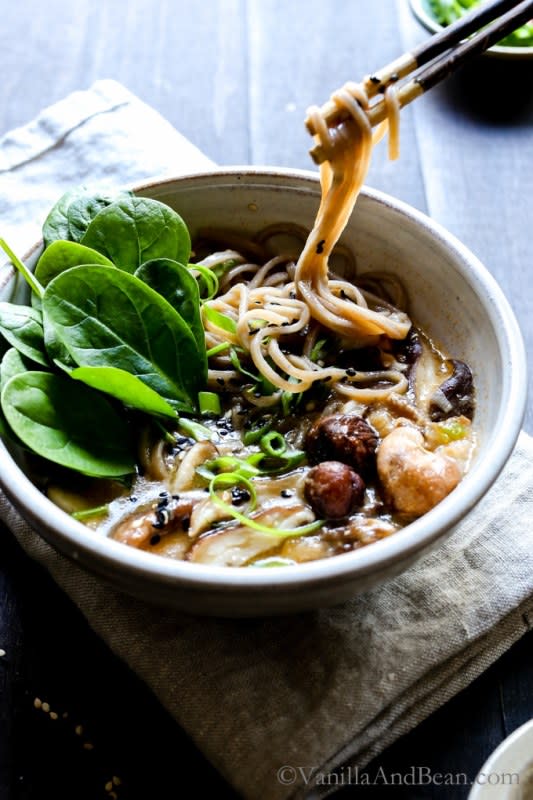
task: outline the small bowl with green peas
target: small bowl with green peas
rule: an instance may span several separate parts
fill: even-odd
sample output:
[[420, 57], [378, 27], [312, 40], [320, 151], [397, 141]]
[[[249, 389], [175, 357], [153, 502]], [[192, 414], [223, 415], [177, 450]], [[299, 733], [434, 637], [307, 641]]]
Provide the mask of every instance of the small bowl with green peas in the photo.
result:
[[[438, 33], [445, 27], [452, 24], [481, 4], [485, 0], [409, 0], [412, 12], [423, 26], [432, 33]], [[533, 59], [533, 19], [507, 36], [499, 43], [488, 50], [487, 55], [494, 57], [513, 60]]]

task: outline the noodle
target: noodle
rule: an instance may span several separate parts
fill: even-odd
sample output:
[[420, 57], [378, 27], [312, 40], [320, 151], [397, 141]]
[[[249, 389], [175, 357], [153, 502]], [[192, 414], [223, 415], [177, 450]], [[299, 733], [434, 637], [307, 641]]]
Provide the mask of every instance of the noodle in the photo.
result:
[[[296, 353], [284, 353], [284, 338], [304, 331], [313, 322], [340, 336], [353, 348], [375, 343], [383, 334], [392, 339], [404, 339], [412, 323], [402, 309], [405, 305], [405, 294], [400, 282], [394, 277], [383, 274], [363, 277], [363, 284], [368, 291], [330, 273], [329, 259], [347, 223], [368, 170], [372, 149], [379, 136], [374, 139], [366, 113], [368, 97], [360, 84], [348, 83], [331, 96], [337, 107], [349, 113], [349, 119], [334, 129], [329, 129], [319, 108], [313, 106], [308, 112], [325, 158], [320, 168], [321, 201], [314, 226], [294, 267], [290, 255], [277, 255], [262, 265], [254, 265], [243, 258], [222, 277], [221, 288], [228, 290], [206, 304], [235, 323], [235, 333], [225, 330], [204, 316], [208, 348], [224, 342], [241, 347], [251, 358], [255, 367], [276, 389], [293, 394], [305, 392], [317, 381], [329, 381], [331, 386], [342, 395], [361, 402], [377, 401], [391, 392], [405, 392], [408, 383], [400, 370], [393, 368], [379, 374], [380, 387], [359, 388], [357, 384], [368, 383], [369, 374], [359, 373], [348, 380], [344, 370], [331, 367], [324, 369], [307, 357], [310, 350], [305, 337], [301, 357]], [[244, 252], [252, 253], [276, 236], [287, 234], [304, 239], [300, 226], [275, 224], [260, 232], [252, 243], [241, 242]], [[385, 92], [390, 137], [389, 155], [396, 158], [398, 151], [399, 106], [393, 87]], [[209, 371], [210, 384], [237, 377], [235, 371], [220, 369], [232, 365], [228, 356], [217, 359], [217, 368]], [[383, 285], [390, 287], [390, 303], [383, 299]], [[237, 241], [234, 235], [226, 242], [233, 247]], [[247, 284], [234, 282], [244, 276], [248, 277]], [[200, 263], [213, 265], [212, 257]], [[387, 126], [387, 120], [381, 127], [381, 135]], [[222, 239], [220, 232], [216, 232], [217, 242]]]

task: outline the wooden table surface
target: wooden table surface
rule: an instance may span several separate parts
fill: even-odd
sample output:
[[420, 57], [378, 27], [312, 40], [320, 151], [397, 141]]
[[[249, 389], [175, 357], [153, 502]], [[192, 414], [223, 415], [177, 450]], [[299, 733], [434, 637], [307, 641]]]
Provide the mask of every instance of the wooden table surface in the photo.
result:
[[[0, 30], [0, 135], [30, 120], [43, 107], [100, 78], [115, 78], [155, 108], [219, 164], [266, 164], [310, 168], [308, 138], [302, 123], [307, 105], [325, 100], [333, 89], [386, 63], [426, 35], [411, 16], [406, 0], [304, 0], [108, 0], [104, 2], [52, 0], [3, 1]], [[114, 774], [123, 780], [116, 792], [122, 800], [190, 796], [184, 788], [192, 777], [197, 788], [227, 799], [236, 797], [134, 675], [95, 637], [77, 610], [40, 568], [27, 559], [7, 530], [0, 535], [0, 646], [7, 654], [0, 659], [0, 798], [76, 798], [80, 800], [110, 797], [105, 787]], [[402, 113], [402, 157], [397, 163], [387, 163], [383, 147], [376, 154], [367, 182], [429, 213], [470, 247], [499, 281], [520, 320], [529, 353], [533, 353], [533, 296], [528, 283], [533, 222], [533, 65], [481, 59]], [[530, 632], [466, 690], [380, 756], [368, 770], [404, 773], [412, 767], [426, 767], [434, 773], [464, 773], [471, 781], [490, 752], [510, 732], [533, 715], [533, 636]], [[468, 786], [390, 787], [395, 798], [452, 800], [467, 797]], [[382, 797], [383, 788], [343, 788], [337, 796]], [[32, 707], [36, 696], [60, 713], [58, 721]], [[533, 420], [530, 409], [525, 425], [531, 433]]]

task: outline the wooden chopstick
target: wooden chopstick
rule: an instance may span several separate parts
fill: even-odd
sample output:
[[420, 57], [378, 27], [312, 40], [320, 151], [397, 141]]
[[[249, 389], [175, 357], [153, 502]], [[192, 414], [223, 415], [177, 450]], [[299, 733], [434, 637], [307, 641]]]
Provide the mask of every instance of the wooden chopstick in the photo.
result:
[[[404, 54], [379, 71], [368, 76], [362, 82], [369, 98], [385, 92], [387, 88], [426, 64], [430, 65], [410, 81], [398, 87], [396, 96], [400, 109], [438, 83], [475, 55], [482, 53], [518, 27], [533, 18], [533, 0], [493, 0], [493, 2], [484, 4], [477, 10], [468, 14], [412, 51]], [[347, 119], [348, 114], [330, 101], [322, 106], [321, 112], [330, 128]], [[381, 100], [367, 110], [367, 115], [372, 126], [381, 122], [388, 116], [385, 101]], [[324, 160], [320, 145], [309, 152], [317, 165]], [[306, 119], [306, 126], [313, 136], [315, 132], [311, 119]], [[476, 35], [464, 41], [466, 37], [477, 31]], [[493, 21], [480, 31], [488, 21]], [[506, 14], [498, 15], [507, 9]]]

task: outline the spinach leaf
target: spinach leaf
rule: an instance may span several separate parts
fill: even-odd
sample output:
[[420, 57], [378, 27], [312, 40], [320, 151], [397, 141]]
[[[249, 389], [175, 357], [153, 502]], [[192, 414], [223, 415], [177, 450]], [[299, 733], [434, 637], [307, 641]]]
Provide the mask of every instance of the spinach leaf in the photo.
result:
[[17, 305], [5, 302], [0, 302], [0, 331], [8, 342], [25, 356], [42, 365], [48, 365], [48, 360], [45, 351], [42, 318], [38, 310], [27, 306]]
[[36, 364], [22, 355], [19, 351], [12, 347], [4, 355], [0, 364], [0, 393], [11, 378], [16, 375], [25, 373], [28, 371], [36, 371]]
[[171, 305], [152, 289], [133, 275], [105, 266], [79, 266], [60, 274], [46, 288], [43, 299], [43, 308], [46, 324], [52, 326], [55, 336], [79, 366], [117, 367], [139, 377], [141, 381], [158, 393], [175, 409], [192, 411], [203, 379], [204, 369], [199, 359], [197, 346], [189, 327]]
[[132, 192], [121, 192], [117, 195], [113, 197], [86, 191], [86, 192], [73, 199], [68, 208], [68, 214], [69, 238], [75, 242], [80, 242], [84, 235], [89, 225], [98, 214], [103, 209], [120, 198], [124, 198], [132, 196]]
[[43, 237], [45, 249], [52, 241], [59, 240], [66, 240], [70, 239], [68, 217], [68, 210], [73, 201], [82, 195], [85, 191], [81, 186], [68, 191], [60, 197], [49, 213], [43, 225]]
[[58, 240], [51, 243], [42, 254], [36, 266], [35, 276], [44, 288], [52, 279], [65, 270], [75, 266], [101, 264], [99, 265], [114, 266], [112, 262], [99, 252], [75, 242]]
[[[35, 369], [35, 363], [30, 361], [20, 354], [19, 351], [12, 347], [7, 350], [4, 355], [0, 364], [0, 393], [11, 378], [16, 375], [26, 373], [27, 371]], [[0, 406], [0, 435], [3, 439], [8, 440], [20, 447], [25, 447], [10, 428]]]
[[78, 365], [76, 363], [63, 343], [58, 337], [55, 329], [45, 315], [43, 319], [44, 327], [44, 338], [46, 351], [51, 362], [64, 371], [68, 373]]
[[70, 372], [70, 377], [116, 398], [125, 405], [150, 414], [165, 416], [176, 419], [177, 415], [173, 408], [157, 393], [137, 377], [119, 368], [110, 366], [105, 367], [78, 367]]
[[134, 274], [167, 300], [187, 323], [196, 341], [198, 352], [198, 363], [202, 368], [202, 380], [207, 381], [207, 362], [205, 342], [205, 334], [200, 313], [200, 298], [198, 284], [188, 268], [173, 260], [162, 258], [144, 262]]
[[90, 223], [98, 213], [119, 198], [130, 196], [131, 192], [122, 192], [113, 197], [102, 194], [80, 186], [66, 192], [57, 202], [51, 210], [46, 219], [43, 226], [43, 236], [45, 249], [55, 240], [70, 240], [76, 242], [80, 241]]
[[1, 406], [10, 427], [21, 440], [36, 453], [53, 462], [85, 474], [96, 477], [119, 477], [133, 472], [134, 468], [129, 431], [126, 422], [114, 409], [107, 399], [91, 389], [68, 378], [45, 372], [28, 372], [23, 375], [16, 375], [9, 380], [1, 394]]
[[170, 258], [182, 263], [187, 263], [190, 255], [190, 235], [182, 219], [173, 209], [156, 200], [128, 196], [113, 203], [99, 212], [89, 225], [81, 241], [84, 245], [91, 247], [107, 256], [116, 266], [132, 274], [143, 262], [157, 258]]

